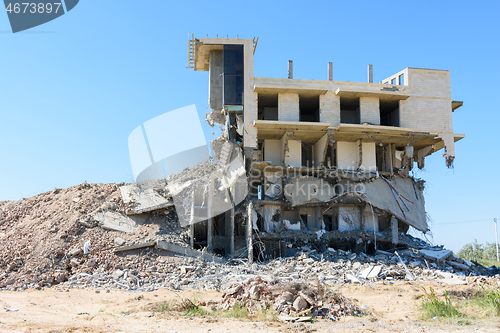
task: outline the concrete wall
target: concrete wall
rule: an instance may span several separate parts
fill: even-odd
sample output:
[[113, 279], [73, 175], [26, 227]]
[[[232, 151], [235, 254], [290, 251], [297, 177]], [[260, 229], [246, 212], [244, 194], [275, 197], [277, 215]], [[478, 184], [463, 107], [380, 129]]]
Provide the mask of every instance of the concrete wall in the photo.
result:
[[443, 133], [452, 133], [453, 129], [452, 118], [450, 76], [450, 71], [418, 69], [408, 68], [408, 73], [406, 79], [411, 90], [411, 97], [406, 100], [400, 102], [400, 119], [401, 127], [412, 128], [416, 130]]
[[222, 99], [223, 81], [222, 77], [223, 71], [223, 50], [213, 50], [210, 52], [209, 69], [209, 104], [211, 109], [218, 110], [222, 110]]
[[[337, 165], [339, 169], [344, 169], [355, 170], [358, 168], [359, 160], [359, 150], [357, 142], [347, 142], [337, 141]], [[376, 152], [375, 143], [371, 142], [362, 142], [362, 160], [361, 169], [365, 171], [376, 171]]]
[[294, 167], [301, 167], [302, 165], [302, 156], [301, 141], [295, 140], [288, 140], [288, 151], [285, 156], [285, 165], [291, 166]]
[[244, 146], [247, 147], [257, 148], [257, 131], [253, 124], [254, 121], [258, 119], [258, 94], [253, 91], [254, 80], [253, 71], [253, 40], [244, 40], [244, 96], [243, 100], [244, 112], [244, 124], [245, 129], [244, 140]]
[[374, 125], [380, 125], [380, 117], [379, 98], [371, 97], [360, 97], [360, 120], [361, 124], [364, 123], [368, 123]]
[[361, 169], [365, 171], [375, 171], [377, 170], [376, 163], [376, 150], [375, 143], [371, 142], [363, 142], [362, 145], [362, 160]]
[[264, 157], [264, 161], [268, 161], [272, 163], [274, 165], [281, 165], [282, 163], [282, 152], [281, 147], [280, 140], [272, 140], [266, 139], [263, 143]]
[[343, 142], [339, 141], [336, 143], [337, 159], [337, 167], [340, 169], [346, 169], [353, 170], [357, 169], [359, 156], [358, 151], [358, 147], [356, 142]]
[[281, 121], [299, 121], [299, 95], [290, 93], [279, 93], [278, 97], [279, 119]]

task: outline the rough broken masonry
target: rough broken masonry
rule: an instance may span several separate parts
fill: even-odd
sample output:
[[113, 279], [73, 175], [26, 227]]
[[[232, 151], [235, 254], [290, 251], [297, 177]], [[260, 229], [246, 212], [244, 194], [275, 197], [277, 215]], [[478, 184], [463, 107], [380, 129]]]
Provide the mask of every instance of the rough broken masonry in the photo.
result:
[[[145, 291], [157, 289], [216, 289], [224, 292], [223, 299], [213, 304], [225, 310], [240, 301], [248, 301], [247, 307], [256, 310], [272, 307], [283, 315], [310, 314], [334, 318], [346, 313], [357, 314], [361, 311], [343, 297], [325, 293], [321, 286], [333, 286], [345, 283], [390, 283], [397, 280], [433, 280], [448, 284], [498, 283], [498, 272], [456, 257], [451, 251], [408, 235], [411, 228], [424, 233], [429, 232], [424, 203], [424, 181], [409, 175], [413, 167], [423, 168], [426, 156], [440, 152], [444, 157], [444, 165], [451, 167], [455, 158], [454, 143], [465, 136], [453, 133], [452, 113], [464, 103], [451, 100], [450, 73], [444, 70], [407, 68], [378, 83], [373, 82], [372, 66], [368, 66], [368, 82], [334, 82], [332, 64], [328, 66], [328, 80], [294, 79], [290, 60], [287, 79], [253, 77], [253, 58], [257, 44], [256, 39], [196, 39], [189, 40], [189, 65], [195, 71], [209, 71], [209, 125], [221, 125], [222, 136], [212, 142], [213, 157], [177, 174], [133, 184], [82, 184], [66, 189], [58, 189], [21, 200], [0, 202], [0, 289], [19, 290], [56, 286], [62, 290], [92, 287], [98, 292], [116, 288], [132, 291]], [[174, 198], [182, 199], [182, 205], [174, 204]]]

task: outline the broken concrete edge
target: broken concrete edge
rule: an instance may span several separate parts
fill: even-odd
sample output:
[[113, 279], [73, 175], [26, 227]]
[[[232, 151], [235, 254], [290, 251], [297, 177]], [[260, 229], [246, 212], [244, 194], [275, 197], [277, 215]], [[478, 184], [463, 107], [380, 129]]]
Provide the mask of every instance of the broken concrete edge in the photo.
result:
[[114, 249], [115, 253], [133, 250], [145, 248], [150, 247], [154, 247], [157, 249], [159, 249], [172, 252], [190, 257], [202, 259], [206, 261], [224, 264], [225, 260], [224, 259], [213, 255], [189, 248], [167, 242], [166, 241], [158, 240], [158, 241], [142, 243], [126, 246], [118, 247]]
[[164, 208], [169, 208], [174, 206], [173, 200], [163, 204], [161, 204], [154, 206], [147, 207], [140, 209], [132, 208], [128, 207], [126, 211], [127, 216], [128, 215], [138, 215], [149, 212], [157, 210]]

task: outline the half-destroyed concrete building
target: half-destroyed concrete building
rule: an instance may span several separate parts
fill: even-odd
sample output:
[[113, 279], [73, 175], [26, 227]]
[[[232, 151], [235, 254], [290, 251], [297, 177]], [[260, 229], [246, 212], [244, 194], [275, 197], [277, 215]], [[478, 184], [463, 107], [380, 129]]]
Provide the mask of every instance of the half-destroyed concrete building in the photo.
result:
[[[388, 247], [401, 242], [401, 238], [412, 227], [424, 233], [428, 231], [423, 194], [424, 182], [409, 175], [415, 163], [422, 169], [426, 157], [438, 151], [442, 152], [447, 166], [451, 167], [455, 157], [454, 143], [465, 136], [453, 133], [452, 112], [463, 104], [451, 99], [450, 71], [414, 68], [407, 68], [377, 83], [373, 82], [372, 66], [368, 66], [368, 82], [333, 81], [332, 64], [328, 64], [328, 80], [294, 79], [292, 61], [288, 65], [288, 78], [253, 77], [253, 59], [257, 41], [253, 39], [194, 39], [190, 40], [189, 64], [195, 71], [209, 71], [209, 105], [212, 110], [206, 121], [222, 124], [224, 133], [221, 140], [213, 143], [216, 160], [230, 159], [229, 146], [244, 155], [248, 194], [242, 202], [233, 202], [236, 206], [218, 215], [191, 225], [192, 245], [197, 248], [207, 247], [209, 251], [238, 256], [244, 255], [267, 257], [290, 254], [295, 243], [337, 247], [353, 247], [369, 252], [378, 247]], [[191, 211], [194, 215], [215, 200], [212, 195], [208, 200], [193, 200]], [[213, 183], [208, 192], [216, 191]]]

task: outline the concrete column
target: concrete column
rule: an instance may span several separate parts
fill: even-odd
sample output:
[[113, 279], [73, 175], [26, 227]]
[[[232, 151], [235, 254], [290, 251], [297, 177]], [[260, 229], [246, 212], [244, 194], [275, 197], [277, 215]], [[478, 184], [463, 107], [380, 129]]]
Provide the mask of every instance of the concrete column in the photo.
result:
[[380, 125], [380, 112], [379, 99], [375, 97], [360, 97], [360, 123], [369, 123], [375, 125]]
[[293, 79], [293, 62], [294, 61], [290, 60], [288, 62], [288, 79]]
[[399, 243], [398, 236], [398, 222], [394, 215], [392, 216], [391, 217], [391, 227], [392, 235], [391, 240], [393, 244], [397, 244]]
[[235, 213], [234, 206], [230, 211], [230, 217], [229, 221], [230, 227], [229, 225], [230, 239], [230, 255], [233, 256], [235, 251], [234, 242], [235, 228], [234, 217]]
[[248, 260], [249, 264], [253, 264], [253, 205], [251, 201], [248, 206], [248, 211], [247, 232], [247, 240], [248, 256]]
[[333, 81], [333, 64], [334, 63], [330, 62], [328, 64], [328, 79], [329, 81]]
[[373, 83], [373, 66], [374, 65], [370, 64], [368, 66], [368, 81], [369, 83]]
[[212, 252], [213, 250], [213, 227], [214, 221], [212, 205], [213, 205], [214, 189], [214, 179], [215, 178], [211, 177], [209, 187], [209, 192], [207, 203], [207, 216], [209, 217], [207, 223], [207, 252]]

